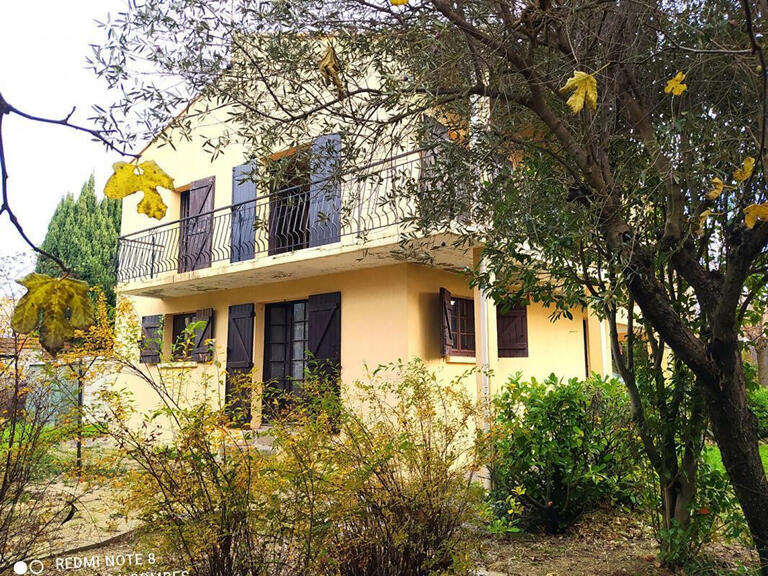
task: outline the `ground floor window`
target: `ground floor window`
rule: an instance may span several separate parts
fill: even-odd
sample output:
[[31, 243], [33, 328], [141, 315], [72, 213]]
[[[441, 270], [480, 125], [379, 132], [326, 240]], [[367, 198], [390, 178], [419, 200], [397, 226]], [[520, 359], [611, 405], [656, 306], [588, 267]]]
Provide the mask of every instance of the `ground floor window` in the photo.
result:
[[265, 351], [264, 374], [265, 387], [263, 402], [265, 418], [284, 408], [292, 393], [296, 393], [300, 390], [307, 366], [308, 326], [307, 300], [268, 304], [265, 311]]
[[453, 340], [453, 345], [452, 354], [473, 356], [475, 353], [475, 334], [474, 311], [474, 303], [472, 299], [458, 298], [451, 298], [451, 329]]
[[194, 344], [187, 330], [188, 326], [195, 322], [196, 317], [195, 313], [187, 313], [183, 314], [174, 314], [172, 324], [172, 359], [179, 361], [191, 359], [193, 350]]

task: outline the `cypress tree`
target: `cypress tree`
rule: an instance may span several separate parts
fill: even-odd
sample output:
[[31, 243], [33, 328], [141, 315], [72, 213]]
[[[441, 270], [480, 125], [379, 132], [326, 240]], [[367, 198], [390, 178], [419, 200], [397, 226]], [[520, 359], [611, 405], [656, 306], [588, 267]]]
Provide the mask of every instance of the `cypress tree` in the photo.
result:
[[[41, 246], [45, 250], [58, 257], [81, 279], [93, 286], [99, 285], [104, 291], [110, 303], [114, 305], [114, 288], [116, 283], [115, 266], [121, 214], [121, 201], [106, 198], [99, 200], [96, 195], [93, 174], [84, 184], [77, 199], [68, 193], [60, 202], [51, 218], [46, 236]], [[36, 271], [51, 275], [60, 275], [60, 270], [56, 264], [44, 258], [38, 258]]]

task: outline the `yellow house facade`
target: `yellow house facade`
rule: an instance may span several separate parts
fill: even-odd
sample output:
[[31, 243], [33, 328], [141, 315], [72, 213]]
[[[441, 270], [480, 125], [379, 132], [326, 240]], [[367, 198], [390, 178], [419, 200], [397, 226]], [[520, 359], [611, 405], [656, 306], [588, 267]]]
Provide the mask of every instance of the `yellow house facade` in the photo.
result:
[[[419, 252], [430, 254], [429, 265], [401, 250], [400, 239], [408, 229], [403, 220], [410, 208], [390, 194], [396, 182], [416, 181], [429, 164], [423, 151], [388, 155], [340, 176], [333, 169], [341, 150], [335, 134], [308, 134], [306, 147], [275, 150], [275, 162], [288, 160], [288, 184], [275, 190], [265, 183], [266, 164], [247, 160], [247, 148], [234, 143], [213, 160], [202, 145], [203, 138], [227, 129], [223, 117], [218, 123], [209, 117], [189, 141], [174, 142], [174, 148], [154, 141], [142, 154], [142, 160], [154, 160], [175, 179], [176, 190], [160, 190], [169, 211], [159, 222], [137, 213], [138, 194], [124, 199], [118, 269], [118, 298], [131, 304], [142, 325], [142, 345], [134, 351], [147, 370], [170, 374], [183, 367], [199, 380], [216, 369], [213, 360], [229, 375], [221, 381], [220, 399], [248, 406], [254, 428], [267, 423], [273, 406], [298, 388], [313, 360], [338, 366], [344, 384], [366, 377], [366, 369], [395, 361], [418, 358], [449, 378], [475, 366], [481, 369], [467, 383], [479, 397], [492, 396], [516, 371], [528, 376], [584, 377], [592, 372], [611, 373], [607, 326], [583, 309], [572, 310], [572, 319], [549, 320], [553, 311], [535, 303], [503, 313], [470, 282], [465, 271], [481, 265], [481, 247], [456, 248], [450, 231], [414, 241]], [[125, 382], [143, 408], [153, 405], [152, 393], [136, 379]], [[234, 375], [244, 375], [264, 385], [249, 394], [237, 390]], [[197, 328], [191, 346], [181, 350], [174, 345], [190, 323]], [[269, 400], [262, 404], [262, 389]]]

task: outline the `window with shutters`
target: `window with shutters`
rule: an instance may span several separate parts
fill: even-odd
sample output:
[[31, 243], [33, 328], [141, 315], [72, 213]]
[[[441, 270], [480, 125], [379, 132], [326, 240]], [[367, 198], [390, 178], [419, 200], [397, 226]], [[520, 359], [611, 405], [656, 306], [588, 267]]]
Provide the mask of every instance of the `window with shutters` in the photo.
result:
[[188, 327], [195, 322], [195, 313], [187, 313], [183, 314], [175, 314], [172, 318], [172, 358], [177, 361], [183, 361], [192, 359], [194, 344], [194, 339], [193, 335], [189, 333]]
[[264, 394], [264, 409], [267, 416], [273, 413], [273, 408], [278, 410], [284, 405], [287, 394], [299, 391], [307, 366], [308, 329], [307, 308], [307, 300], [272, 304], [267, 305], [265, 311], [265, 350], [264, 379], [266, 383]]
[[475, 335], [474, 312], [474, 304], [472, 299], [458, 298], [452, 298], [451, 303], [451, 327], [453, 343], [451, 354], [458, 355], [475, 356]]
[[269, 206], [269, 255], [338, 242], [340, 238], [341, 180], [340, 175], [341, 141], [339, 134], [327, 134], [314, 139], [311, 143], [279, 153], [271, 158], [269, 170], [272, 182]]
[[505, 311], [497, 307], [497, 325], [498, 357], [528, 357], [527, 310], [526, 306], [513, 307]]
[[459, 356], [475, 356], [475, 337], [474, 304], [472, 299], [454, 297], [446, 288], [440, 288], [440, 324], [441, 354], [445, 357], [454, 355]]
[[207, 362], [212, 360], [212, 349], [214, 314], [214, 310], [210, 308], [190, 313], [176, 314], [172, 316], [172, 326], [171, 357], [177, 361], [183, 361], [192, 360], [198, 362]]
[[301, 390], [307, 371], [322, 379], [324, 383], [334, 385], [338, 391], [338, 378], [341, 366], [341, 292], [310, 295], [307, 300], [270, 304], [265, 309], [265, 333], [264, 382], [263, 414], [267, 420], [284, 409]]
[[309, 245], [309, 197], [310, 183], [309, 156], [305, 150], [299, 150], [273, 161], [270, 165], [271, 178], [273, 182], [270, 193], [269, 210], [269, 255], [277, 254], [305, 248]]

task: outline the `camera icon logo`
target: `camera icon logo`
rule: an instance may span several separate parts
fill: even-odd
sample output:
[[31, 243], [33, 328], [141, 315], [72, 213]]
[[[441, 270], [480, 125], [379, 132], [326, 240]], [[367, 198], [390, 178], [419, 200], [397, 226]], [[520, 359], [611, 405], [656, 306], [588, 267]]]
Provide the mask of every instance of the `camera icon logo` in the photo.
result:
[[23, 575], [27, 574], [38, 575], [42, 573], [44, 568], [43, 562], [39, 560], [33, 560], [28, 563], [24, 561], [17, 561], [13, 566], [13, 570], [14, 574], [19, 575]]

